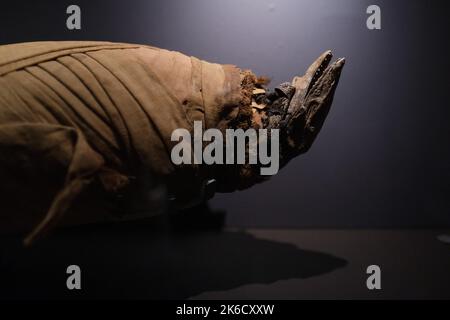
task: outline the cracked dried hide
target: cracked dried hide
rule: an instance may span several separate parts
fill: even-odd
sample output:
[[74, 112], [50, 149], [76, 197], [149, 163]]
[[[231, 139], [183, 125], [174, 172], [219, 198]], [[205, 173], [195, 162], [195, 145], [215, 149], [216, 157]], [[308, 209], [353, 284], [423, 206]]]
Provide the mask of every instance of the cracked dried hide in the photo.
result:
[[[175, 52], [142, 45], [95, 42], [38, 42], [0, 46], [0, 177], [2, 181], [0, 191], [0, 232], [29, 232], [25, 243], [29, 243], [56, 225], [65, 225], [126, 218], [129, 213], [139, 211], [159, 211], [169, 194], [180, 204], [188, 204], [202, 195], [206, 180], [216, 179], [218, 191], [230, 191], [246, 188], [262, 180], [254, 167], [244, 165], [228, 166], [185, 165], [176, 167], [170, 160], [170, 152], [175, 143], [170, 140], [173, 130], [177, 128], [192, 130], [194, 120], [203, 122], [204, 128], [279, 128], [281, 133], [280, 142], [282, 165], [309, 148], [321, 127], [330, 106], [343, 64], [342, 59], [328, 66], [332, 53], [326, 52], [309, 68], [305, 76], [296, 78], [291, 84], [284, 84], [269, 93], [260, 80], [249, 71], [243, 71], [234, 66], [210, 63]], [[143, 203], [143, 208], [132, 208], [134, 203]]]

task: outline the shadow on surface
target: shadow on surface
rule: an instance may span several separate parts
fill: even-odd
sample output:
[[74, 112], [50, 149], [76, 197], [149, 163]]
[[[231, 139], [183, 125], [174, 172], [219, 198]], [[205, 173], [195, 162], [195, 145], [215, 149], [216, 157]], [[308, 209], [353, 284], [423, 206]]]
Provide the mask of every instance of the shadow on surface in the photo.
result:
[[[258, 239], [242, 231], [202, 231], [188, 232], [169, 230], [152, 221], [79, 227], [59, 231], [28, 250], [21, 247], [17, 238], [3, 238], [0, 247], [1, 252], [0, 269], [1, 275], [0, 298], [5, 299], [28, 298], [132, 298], [155, 299], [183, 299], [208, 291], [226, 290], [249, 284], [264, 284], [291, 278], [306, 278], [323, 274], [346, 265], [346, 261], [324, 253], [302, 250], [292, 245]], [[82, 291], [70, 291], [66, 289], [66, 267], [72, 264], [80, 265], [82, 272]]]

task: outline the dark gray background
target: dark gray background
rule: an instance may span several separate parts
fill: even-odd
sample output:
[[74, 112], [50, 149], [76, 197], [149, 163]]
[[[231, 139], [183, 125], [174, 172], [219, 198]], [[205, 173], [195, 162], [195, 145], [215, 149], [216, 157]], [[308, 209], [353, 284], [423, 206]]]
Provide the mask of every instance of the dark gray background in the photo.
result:
[[[450, 226], [450, 129], [448, 37], [450, 11], [443, 1], [282, 0], [278, 1], [257, 0], [119, 1], [1, 1], [0, 20], [0, 44], [40, 40], [102, 40], [143, 43], [175, 50], [210, 61], [234, 64], [272, 78], [275, 85], [299, 74], [324, 50], [332, 48], [336, 56], [346, 56], [347, 62], [331, 112], [322, 131], [310, 152], [294, 161], [270, 181], [243, 192], [219, 195], [212, 201], [213, 207], [227, 209], [229, 226], [306, 227], [381, 227]], [[75, 3], [82, 7], [82, 31], [70, 31], [65, 28], [66, 6]], [[366, 7], [376, 3], [382, 8], [382, 31], [371, 31], [366, 28]]]

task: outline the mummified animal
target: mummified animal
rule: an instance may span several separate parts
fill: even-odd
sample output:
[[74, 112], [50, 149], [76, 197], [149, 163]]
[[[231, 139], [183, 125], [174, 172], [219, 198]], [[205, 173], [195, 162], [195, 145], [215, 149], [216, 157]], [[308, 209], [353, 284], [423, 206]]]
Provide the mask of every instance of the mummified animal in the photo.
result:
[[[204, 196], [206, 182], [214, 180], [217, 192], [228, 192], [249, 187], [263, 180], [258, 165], [173, 165], [169, 152], [176, 142], [171, 141], [171, 133], [178, 128], [192, 129], [194, 121], [201, 121], [205, 129], [250, 128], [280, 129], [280, 163], [282, 167], [291, 159], [309, 149], [320, 129], [329, 110], [344, 62], [342, 58], [329, 65], [332, 52], [326, 51], [309, 68], [304, 76], [294, 78], [293, 82], [283, 84], [270, 92], [265, 89], [264, 82], [250, 71], [242, 70], [234, 66], [209, 63], [180, 53], [142, 45], [96, 42], [38, 42], [0, 46], [0, 230], [4, 232], [29, 232], [24, 242], [29, 243], [54, 226], [117, 219], [117, 202], [132, 204], [144, 199], [147, 206], [143, 211], [156, 211], [160, 205], [154, 206], [155, 199], [173, 198], [180, 205], [187, 205]], [[136, 209], [125, 206], [120, 215], [125, 217]]]

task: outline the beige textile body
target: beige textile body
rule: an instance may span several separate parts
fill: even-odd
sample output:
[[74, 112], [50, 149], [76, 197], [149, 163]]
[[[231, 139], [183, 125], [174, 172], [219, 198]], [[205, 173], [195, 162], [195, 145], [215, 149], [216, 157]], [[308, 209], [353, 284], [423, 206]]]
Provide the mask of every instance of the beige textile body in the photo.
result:
[[[0, 46], [0, 179], [0, 231], [32, 231], [27, 238], [28, 243], [57, 223], [67, 224], [109, 219], [108, 213], [100, 219], [100, 209], [83, 209], [81, 213], [68, 214], [76, 203], [97, 183], [105, 194], [116, 194], [135, 180], [145, 184], [147, 179], [164, 182], [169, 192], [182, 201], [190, 202], [207, 178], [214, 177], [214, 169], [198, 165], [174, 166], [170, 158], [171, 148], [177, 143], [170, 140], [174, 128], [186, 128], [192, 132], [194, 120], [202, 121], [205, 128], [217, 127], [222, 129], [239, 120], [248, 121], [248, 96], [242, 86], [245, 73], [234, 66], [209, 63], [180, 53], [142, 45], [101, 42], [35, 42]], [[254, 79], [247, 80], [251, 88]]]

